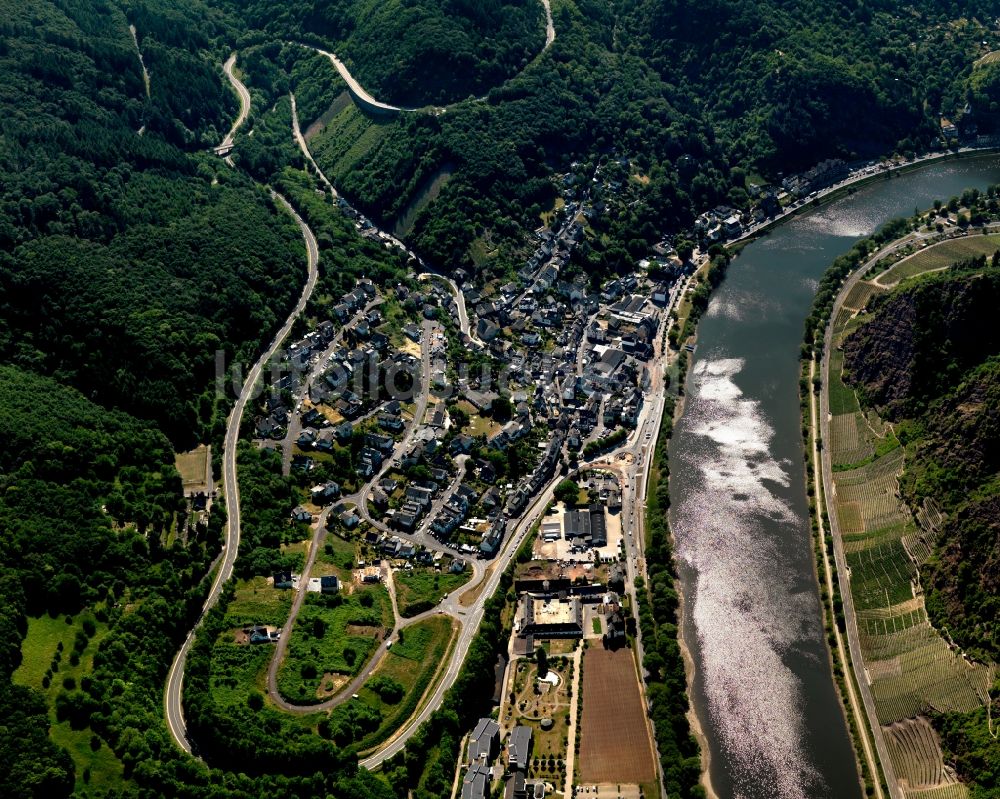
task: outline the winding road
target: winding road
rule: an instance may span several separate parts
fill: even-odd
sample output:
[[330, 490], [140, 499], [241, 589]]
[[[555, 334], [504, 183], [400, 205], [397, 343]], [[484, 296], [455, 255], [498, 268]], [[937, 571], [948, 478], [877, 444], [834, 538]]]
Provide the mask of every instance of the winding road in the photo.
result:
[[227, 164], [232, 167], [234, 165], [228, 154], [232, 149], [235, 143], [235, 135], [238, 130], [245, 122], [250, 112], [251, 102], [249, 90], [235, 75], [234, 69], [237, 58], [237, 54], [233, 52], [223, 66], [224, 73], [237, 94], [240, 102], [240, 110], [230, 130], [216, 150], [217, 153], [225, 155]]
[[[272, 342], [252, 368], [229, 416], [223, 450], [223, 487], [228, 515], [225, 541], [213, 584], [205, 601], [200, 619], [185, 639], [170, 668], [164, 697], [165, 715], [172, 737], [183, 750], [191, 752], [183, 714], [183, 674], [188, 654], [207, 611], [217, 603], [226, 582], [231, 578], [240, 543], [240, 503], [236, 456], [241, 421], [266, 364], [277, 353], [312, 294], [318, 275], [318, 247], [312, 232], [287, 201], [272, 191], [272, 197], [290, 213], [302, 230], [307, 249], [308, 277], [299, 301]], [[451, 653], [429, 696], [424, 697], [418, 712], [399, 729], [390, 741], [360, 763], [365, 768], [374, 768], [403, 749], [410, 737], [440, 705], [447, 690], [454, 684], [483, 616], [486, 602], [492, 597], [505, 569], [533, 525], [546, 508], [561, 477], [557, 474], [513, 525], [490, 569], [474, 562], [474, 577], [462, 592], [456, 591], [432, 610], [401, 622], [393, 602], [398, 630], [433, 614], [445, 614], [458, 621], [459, 628]], [[296, 706], [284, 701], [277, 692], [276, 675], [289, 638], [282, 637], [268, 672], [268, 686], [273, 702], [292, 712], [315, 711], [341, 702], [363, 683], [382, 659], [375, 655], [347, 689], [321, 705]], [[240, 111], [230, 131], [216, 150], [232, 166], [231, 152], [237, 132], [249, 117], [251, 94], [234, 73], [237, 55], [233, 52], [222, 68], [240, 100]], [[422, 365], [425, 378], [411, 425], [396, 451], [401, 453], [411, 443], [427, 409], [430, 366], [429, 323], [425, 323], [422, 339]], [[378, 110], [396, 112], [409, 110], [379, 102], [366, 92], [334, 54], [319, 50], [338, 70], [356, 98]], [[335, 199], [339, 195], [313, 159], [300, 130], [295, 99], [292, 94], [293, 135], [305, 157]], [[462, 293], [454, 281], [443, 277], [455, 297], [461, 331], [472, 338]], [[394, 461], [390, 457], [383, 469], [352, 498], [367, 516], [367, 496], [376, 480]], [[325, 534], [325, 517], [320, 520], [303, 580], [307, 581], [307, 574]], [[543, 53], [556, 38], [548, 0], [541, 0], [546, 13], [546, 40]], [[478, 595], [469, 607], [463, 607], [458, 597], [471, 588], [478, 588]], [[296, 598], [288, 626], [288, 634], [296, 611], [304, 600], [304, 589]]]
[[[327, 58], [347, 85], [349, 91], [358, 103], [375, 113], [387, 114], [408, 113], [431, 110], [436, 113], [442, 113], [467, 100], [462, 100], [440, 107], [427, 106], [421, 107], [401, 107], [378, 100], [367, 91], [353, 75], [341, 59], [335, 54], [317, 47], [299, 43], [304, 47], [311, 49]], [[555, 41], [556, 35], [551, 9], [550, 0], [540, 0], [545, 13], [545, 44], [536, 59], [546, 52]], [[485, 98], [476, 98], [480, 101]]]
[[[247, 405], [256, 394], [257, 386], [266, 365], [277, 353], [290, 333], [294, 323], [305, 308], [314, 290], [318, 277], [318, 245], [313, 233], [285, 198], [272, 191], [271, 198], [291, 215], [301, 230], [306, 247], [307, 265], [307, 278], [298, 301], [268, 347], [250, 370], [228, 418], [222, 457], [223, 487], [227, 515], [226, 538], [213, 583], [204, 604], [198, 622], [188, 635], [174, 659], [168, 674], [164, 698], [166, 720], [172, 736], [179, 746], [188, 752], [192, 751], [187, 735], [183, 712], [183, 681], [186, 658], [205, 615], [217, 602], [226, 582], [230, 579], [239, 550], [241, 515], [236, 456], [241, 422]], [[237, 87], [241, 102], [240, 124], [246, 119], [249, 109], [249, 94], [232, 73], [232, 66], [235, 62], [235, 54], [227, 63], [227, 74]], [[239, 125], [235, 125], [227, 138], [231, 140]]]

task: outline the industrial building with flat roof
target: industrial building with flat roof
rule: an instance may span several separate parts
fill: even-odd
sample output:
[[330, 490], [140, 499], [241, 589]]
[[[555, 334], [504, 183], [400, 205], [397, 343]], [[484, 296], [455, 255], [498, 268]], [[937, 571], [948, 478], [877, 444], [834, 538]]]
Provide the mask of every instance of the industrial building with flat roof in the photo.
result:
[[605, 510], [603, 506], [595, 504], [582, 511], [573, 510], [565, 512], [563, 520], [564, 539], [571, 541], [579, 539], [589, 546], [598, 547], [607, 546], [607, 537], [605, 515]]

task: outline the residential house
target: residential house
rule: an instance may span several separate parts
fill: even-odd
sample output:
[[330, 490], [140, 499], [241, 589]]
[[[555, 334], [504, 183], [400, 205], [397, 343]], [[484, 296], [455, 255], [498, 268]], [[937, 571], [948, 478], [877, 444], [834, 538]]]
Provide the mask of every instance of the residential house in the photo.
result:
[[323, 505], [334, 501], [339, 498], [341, 491], [339, 484], [334, 481], [330, 481], [321, 485], [314, 486], [311, 490], [311, 497], [314, 504], [319, 505]]
[[339, 516], [339, 520], [341, 524], [345, 529], [350, 530], [357, 528], [360, 523], [360, 518], [351, 511], [346, 511]]
[[606, 618], [606, 630], [603, 637], [604, 645], [609, 648], [615, 648], [624, 643], [627, 637], [627, 627], [626, 620], [622, 612], [619, 610], [609, 614]]
[[469, 752], [468, 763], [484, 762], [488, 764], [493, 762], [500, 752], [500, 728], [497, 722], [490, 718], [481, 718], [470, 736], [469, 743]]
[[333, 432], [336, 439], [339, 443], [344, 444], [349, 443], [353, 436], [353, 424], [349, 421], [345, 421], [335, 427]]
[[508, 754], [508, 765], [511, 770], [523, 772], [527, 770], [530, 758], [532, 739], [532, 731], [530, 727], [518, 725], [513, 728], [509, 737], [507, 746]]
[[488, 799], [491, 779], [489, 766], [480, 762], [475, 762], [469, 769], [463, 778], [461, 799]]

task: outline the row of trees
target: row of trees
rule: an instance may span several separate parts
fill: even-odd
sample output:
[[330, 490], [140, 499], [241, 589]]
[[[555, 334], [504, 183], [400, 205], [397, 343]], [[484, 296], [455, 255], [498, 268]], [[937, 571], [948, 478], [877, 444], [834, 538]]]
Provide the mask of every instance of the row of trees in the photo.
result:
[[652, 469], [654, 474], [645, 512], [645, 547], [648, 584], [640, 577], [635, 578], [639, 623], [644, 649], [643, 666], [646, 672], [646, 684], [664, 781], [669, 796], [704, 797], [704, 788], [700, 785], [701, 763], [698, 744], [691, 731], [687, 716], [689, 705], [685, 668], [679, 642], [678, 614], [679, 602], [675, 584], [676, 578], [667, 512], [670, 506], [667, 449], [673, 426], [674, 401], [669, 398], [665, 405]]

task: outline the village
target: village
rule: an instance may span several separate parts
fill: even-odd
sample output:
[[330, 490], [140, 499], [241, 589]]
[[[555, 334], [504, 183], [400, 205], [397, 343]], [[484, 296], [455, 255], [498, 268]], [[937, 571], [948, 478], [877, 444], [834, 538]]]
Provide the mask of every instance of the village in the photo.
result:
[[[659, 416], [666, 324], [704, 256], [681, 255], [665, 240], [627, 272], [594, 282], [575, 266], [571, 255], [615, 195], [613, 171], [597, 169], [589, 186], [563, 180], [561, 210], [535, 231], [533, 252], [508, 280], [480, 284], [458, 269], [446, 279], [412, 258], [410, 272], [393, 286], [362, 280], [330, 305], [330, 318], [309, 323], [273, 363], [249, 430], [257, 446], [280, 460], [282, 473], [297, 486], [282, 564], [256, 578], [278, 594], [341, 600], [358, 611], [341, 631], [335, 606], [297, 599], [284, 619], [278, 614], [234, 629], [235, 645], [277, 647], [270, 695], [284, 704], [322, 699], [328, 704], [370, 696], [362, 686], [409, 627], [461, 616], [482, 584], [495, 557], [507, 564], [532, 518], [531, 559], [516, 566], [511, 640], [498, 666], [494, 713], [464, 745], [455, 792], [481, 799], [502, 788], [509, 797], [570, 796], [577, 792], [637, 798], [654, 792], [657, 772], [640, 679], [641, 648], [636, 641], [633, 582], [638, 566], [639, 461], [648, 458]], [[349, 640], [361, 659], [342, 664], [304, 653], [313, 618], [332, 619], [334, 640]], [[607, 722], [609, 705], [625, 708], [618, 718], [635, 729], [635, 741]], [[384, 237], [359, 213], [354, 223], [363, 236]], [[297, 676], [305, 663], [315, 663], [315, 679]]]

